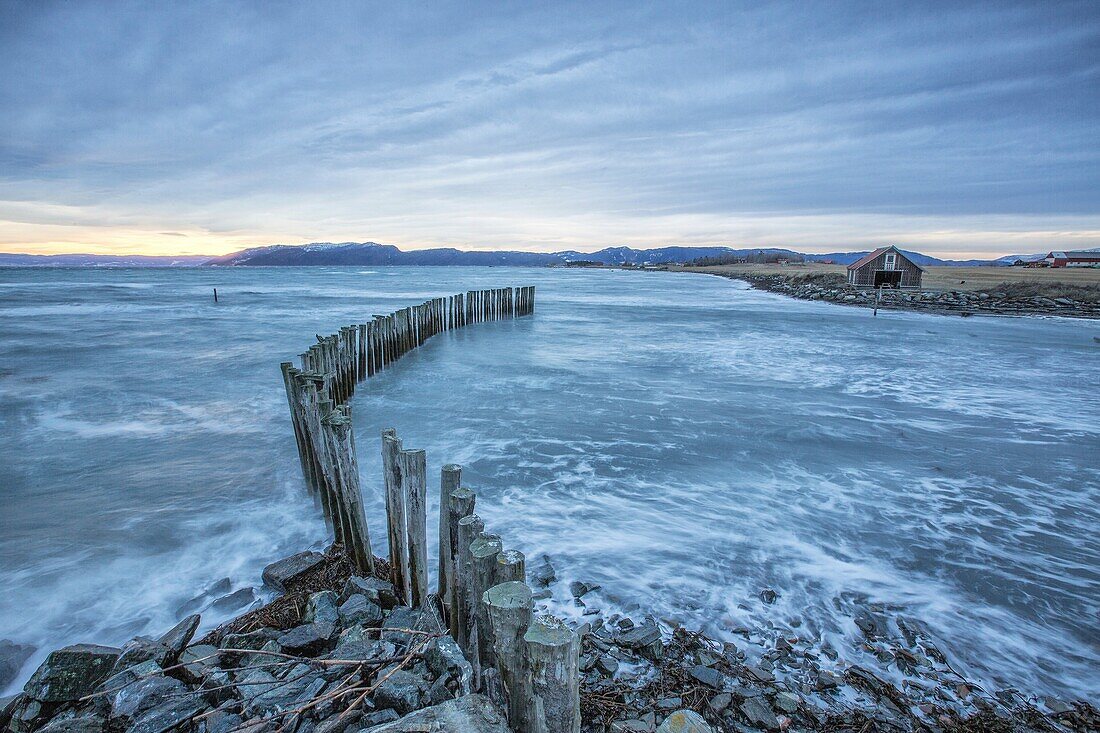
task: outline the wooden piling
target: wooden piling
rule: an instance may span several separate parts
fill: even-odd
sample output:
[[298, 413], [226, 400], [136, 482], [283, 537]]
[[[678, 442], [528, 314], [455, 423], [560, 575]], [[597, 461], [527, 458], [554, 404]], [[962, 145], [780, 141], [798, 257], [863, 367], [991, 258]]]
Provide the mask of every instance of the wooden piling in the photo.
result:
[[476, 647], [471, 647], [471, 639], [474, 623], [474, 607], [475, 599], [471, 597], [472, 577], [473, 570], [470, 549], [472, 541], [484, 531], [484, 523], [478, 515], [471, 514], [457, 521], [457, 532], [455, 566], [456, 636], [454, 637], [469, 661], [476, 652]]
[[526, 582], [525, 557], [523, 553], [516, 550], [503, 550], [495, 557], [495, 567], [493, 573], [493, 578], [496, 584], [511, 582]]
[[458, 522], [462, 519], [473, 514], [475, 506], [475, 494], [465, 487], [452, 490], [448, 498], [448, 566], [450, 570], [447, 579], [448, 586], [445, 604], [451, 636], [457, 640], [459, 632], [460, 605], [457, 575], [460, 561], [458, 543], [459, 539]]
[[532, 723], [529, 730], [535, 733], [579, 733], [581, 722], [579, 700], [578, 672], [579, 640], [577, 635], [560, 620], [550, 616], [542, 616], [533, 619], [524, 637], [526, 643], [531, 683]]
[[532, 592], [528, 586], [521, 582], [505, 582], [489, 589], [484, 595], [483, 602], [486, 607], [494, 641], [494, 655], [507, 706], [509, 727], [518, 733], [526, 733], [530, 730], [532, 693], [526, 643], [524, 637], [532, 620], [533, 608]]
[[461, 467], [456, 464], [446, 464], [441, 468], [440, 485], [438, 539], [438, 565], [437, 594], [449, 615], [450, 599], [448, 594], [451, 583], [450, 578], [453, 573], [450, 538], [449, 509], [451, 493], [460, 487], [461, 477]]
[[487, 608], [482, 601], [484, 593], [495, 585], [494, 576], [497, 555], [502, 551], [502, 539], [497, 535], [483, 533], [471, 543], [470, 550], [472, 572], [470, 576], [470, 591], [473, 603], [473, 633], [477, 640], [475, 654], [470, 659], [475, 671], [475, 679], [480, 680], [480, 670], [494, 666], [494, 654], [492, 646], [492, 630], [488, 621]]
[[386, 503], [389, 549], [394, 586], [407, 604], [411, 602], [411, 589], [409, 584], [408, 545], [403, 475], [400, 457], [402, 448], [395, 429], [384, 429], [382, 433], [382, 461]]
[[427, 603], [428, 593], [426, 520], [426, 456], [424, 450], [403, 450], [400, 454], [403, 485], [406, 503], [407, 534], [409, 549], [408, 561], [410, 594], [408, 603], [415, 608], [423, 608]]

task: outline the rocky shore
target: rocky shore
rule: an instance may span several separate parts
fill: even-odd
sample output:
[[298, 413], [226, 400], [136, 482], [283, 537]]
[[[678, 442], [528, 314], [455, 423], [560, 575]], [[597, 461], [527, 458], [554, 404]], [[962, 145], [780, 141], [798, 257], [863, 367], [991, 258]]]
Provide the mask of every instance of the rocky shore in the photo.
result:
[[[4, 702], [0, 730], [15, 733], [230, 733], [388, 733], [403, 732], [508, 733], [499, 689], [474, 690], [472, 668], [432, 608], [417, 610], [402, 605], [388, 577], [388, 565], [379, 558], [376, 577], [359, 577], [337, 547], [325, 553], [306, 552], [275, 562], [263, 571], [264, 584], [282, 595], [195, 639], [201, 618], [193, 613], [158, 638], [136, 637], [119, 648], [80, 643], [52, 652], [27, 683], [22, 694]], [[1100, 729], [1100, 715], [1090, 704], [1031, 699], [1011, 690], [989, 694], [959, 676], [917, 623], [892, 620], [868, 610], [855, 619], [869, 653], [906, 674], [901, 687], [866, 667], [850, 666], [835, 672], [834, 657], [791, 633], [744, 629], [742, 642], [721, 641], [651, 618], [605, 617], [595, 610], [598, 586], [574, 580], [567, 586], [577, 605], [594, 609], [581, 627], [581, 701], [583, 730], [595, 733], [706, 733], [756, 731], [1083, 731]], [[548, 557], [528, 574], [544, 601], [560, 581]]]
[[[942, 314], [954, 314], [962, 316], [983, 315], [1038, 315], [1083, 318], [1100, 318], [1100, 300], [1062, 295], [1052, 297], [1006, 283], [1005, 287], [979, 291], [952, 290], [948, 291], [908, 291], [884, 289], [878, 307], [890, 310], [912, 310]], [[710, 274], [746, 281], [754, 287], [804, 300], [821, 300], [846, 305], [874, 308], [877, 294], [873, 290], [851, 288], [840, 275], [802, 274], [776, 274], [732, 273], [704, 271]]]

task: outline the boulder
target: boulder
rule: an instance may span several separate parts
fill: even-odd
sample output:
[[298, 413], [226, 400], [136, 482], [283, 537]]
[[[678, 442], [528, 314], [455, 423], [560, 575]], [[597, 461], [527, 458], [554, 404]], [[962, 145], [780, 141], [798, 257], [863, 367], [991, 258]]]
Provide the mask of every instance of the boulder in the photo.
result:
[[324, 561], [324, 555], [311, 551], [305, 551], [280, 560], [266, 566], [262, 573], [262, 578], [265, 584], [279, 591], [286, 591], [297, 581]]
[[531, 581], [538, 587], [547, 587], [554, 582], [557, 578], [555, 569], [547, 555], [543, 555], [540, 564], [530, 572]]
[[101, 733], [106, 730], [107, 722], [102, 718], [93, 714], [84, 715], [64, 718], [60, 717], [53, 720], [37, 732], [39, 733]]
[[713, 728], [696, 712], [686, 709], [682, 709], [674, 712], [665, 719], [657, 729], [655, 733], [713, 733]]
[[170, 651], [166, 661], [168, 665], [176, 664], [181, 653], [190, 642], [202, 618], [197, 614], [192, 614], [182, 620], [170, 630], [156, 640]]
[[304, 622], [309, 623], [330, 624], [335, 625], [339, 617], [337, 608], [338, 602], [338, 595], [332, 591], [321, 591], [310, 595], [303, 618]]
[[187, 692], [187, 688], [178, 680], [170, 677], [158, 676], [136, 679], [119, 689], [111, 698], [110, 715], [112, 726], [119, 729], [125, 729], [133, 722], [147, 711], [170, 699], [179, 697]]
[[374, 693], [376, 706], [392, 708], [401, 714], [406, 714], [419, 707], [421, 698], [426, 690], [425, 682], [416, 675], [404, 670], [396, 670], [391, 673], [385, 669], [379, 673], [379, 679], [386, 678], [379, 683]]
[[332, 651], [326, 656], [330, 659], [349, 660], [371, 660], [391, 657], [395, 655], [396, 649], [394, 645], [388, 641], [361, 639], [342, 639]]
[[453, 638], [449, 636], [442, 636], [432, 640], [425, 651], [425, 660], [429, 669], [434, 676], [441, 677], [448, 676], [458, 682], [458, 695], [465, 695], [471, 693], [472, 667]]
[[370, 729], [370, 733], [419, 733], [432, 730], [461, 732], [466, 733], [511, 733], [502, 714], [484, 695], [472, 694], [417, 711], [398, 720]]
[[386, 581], [373, 577], [362, 578], [364, 577], [352, 576], [346, 583], [340, 598], [341, 603], [346, 602], [352, 595], [362, 595], [386, 611], [399, 605], [399, 600], [393, 585]]
[[92, 692], [108, 676], [122, 651], [116, 648], [89, 644], [78, 644], [69, 646], [51, 653], [26, 684], [24, 691], [30, 697], [41, 702], [67, 702], [74, 701]]
[[0, 691], [15, 680], [22, 666], [36, 650], [34, 646], [18, 644], [8, 639], [1, 639], [0, 644]]
[[168, 666], [168, 660], [171, 655], [171, 650], [166, 646], [148, 637], [138, 636], [125, 643], [121, 649], [121, 653], [113, 668], [114, 674], [147, 661], [154, 661], [159, 667]]
[[254, 589], [250, 587], [246, 587], [219, 598], [210, 605], [209, 610], [218, 613], [229, 614], [245, 608], [252, 604], [256, 599], [256, 595]]
[[344, 627], [355, 625], [376, 627], [383, 621], [383, 611], [381, 607], [368, 599], [365, 595], [356, 594], [349, 597], [344, 603], [339, 606], [338, 613], [340, 622]]
[[300, 707], [318, 694], [328, 683], [322, 678], [319, 672], [313, 671], [307, 664], [298, 664], [291, 668], [281, 683], [252, 698], [249, 709], [259, 716], [268, 716]]
[[176, 613], [176, 617], [181, 619], [184, 617], [201, 610], [209, 600], [211, 598], [220, 596], [229, 593], [232, 587], [231, 581], [227, 576], [209, 586], [200, 594], [192, 598], [177, 608]]
[[300, 656], [315, 656], [326, 650], [333, 632], [333, 626], [327, 624], [309, 623], [294, 628], [279, 637], [277, 641], [279, 645], [285, 653]]
[[411, 634], [403, 629], [436, 633], [445, 631], [437, 616], [431, 610], [419, 610], [405, 606], [395, 608], [385, 620], [382, 625], [382, 639], [393, 642], [401, 651], [412, 643], [423, 640], [423, 636], [419, 634]]

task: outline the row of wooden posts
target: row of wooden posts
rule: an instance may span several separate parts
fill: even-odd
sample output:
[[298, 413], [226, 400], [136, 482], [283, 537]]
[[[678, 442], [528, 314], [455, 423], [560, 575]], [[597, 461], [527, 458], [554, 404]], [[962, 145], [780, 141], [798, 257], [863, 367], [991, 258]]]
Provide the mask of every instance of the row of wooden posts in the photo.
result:
[[[578, 733], [580, 729], [578, 674], [579, 640], [576, 633], [555, 617], [535, 616], [523, 553], [504, 549], [500, 536], [486, 532], [483, 520], [474, 512], [476, 496], [461, 484], [461, 467], [448, 463], [440, 473], [438, 578], [434, 596], [450, 633], [472, 665], [475, 686], [506, 705], [510, 727], [517, 733]], [[321, 507], [336, 541], [344, 546], [361, 573], [374, 572], [374, 558], [364, 512], [349, 401], [357, 383], [382, 370], [435, 334], [476, 323], [530, 315], [534, 309], [534, 287], [474, 291], [431, 300], [361, 324], [342, 327], [337, 334], [321, 337], [300, 358], [300, 368], [287, 361], [281, 366], [304, 478]], [[414, 608], [432, 607], [428, 578], [426, 514], [427, 510], [426, 452], [404, 448], [394, 429], [382, 432], [382, 467], [392, 579], [399, 594]]]
[[300, 355], [300, 367], [284, 361], [281, 368], [305, 482], [318, 501], [337, 542], [345, 547], [361, 572], [373, 572], [373, 556], [364, 512], [351, 425], [350, 399], [358, 383], [383, 370], [434, 335], [471, 324], [529, 315], [534, 309], [534, 286], [474, 291], [435, 299], [385, 315], [375, 315], [370, 322], [341, 327], [335, 335], [317, 336], [317, 343]]

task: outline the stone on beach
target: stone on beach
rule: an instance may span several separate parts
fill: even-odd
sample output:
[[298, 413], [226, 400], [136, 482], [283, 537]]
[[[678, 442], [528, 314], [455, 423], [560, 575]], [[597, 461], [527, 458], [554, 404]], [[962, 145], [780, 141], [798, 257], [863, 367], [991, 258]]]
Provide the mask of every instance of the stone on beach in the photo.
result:
[[77, 700], [93, 691], [108, 676], [121, 653], [121, 649], [91, 644], [75, 644], [51, 653], [26, 684], [24, 691], [30, 697], [41, 702], [67, 702]]
[[426, 731], [439, 731], [443, 733], [511, 733], [502, 715], [488, 698], [479, 694], [472, 694], [420, 710], [399, 720], [370, 729], [370, 733], [422, 733]]
[[285, 591], [297, 581], [324, 561], [324, 555], [311, 551], [305, 551], [279, 560], [266, 566], [262, 572], [262, 578], [265, 584], [277, 590]]
[[713, 728], [696, 712], [686, 709], [682, 709], [674, 712], [666, 718], [656, 730], [656, 733], [713, 733]]

